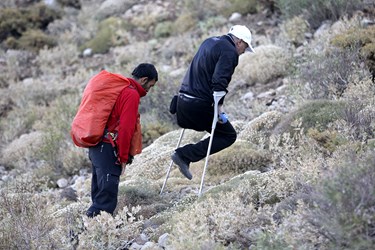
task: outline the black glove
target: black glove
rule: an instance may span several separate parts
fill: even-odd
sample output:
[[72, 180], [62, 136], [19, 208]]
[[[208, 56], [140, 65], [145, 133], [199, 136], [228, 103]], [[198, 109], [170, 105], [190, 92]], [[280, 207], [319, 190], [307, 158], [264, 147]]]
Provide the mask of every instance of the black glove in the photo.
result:
[[128, 165], [132, 164], [134, 157], [135, 156], [129, 155], [128, 154], [128, 159], [126, 164]]

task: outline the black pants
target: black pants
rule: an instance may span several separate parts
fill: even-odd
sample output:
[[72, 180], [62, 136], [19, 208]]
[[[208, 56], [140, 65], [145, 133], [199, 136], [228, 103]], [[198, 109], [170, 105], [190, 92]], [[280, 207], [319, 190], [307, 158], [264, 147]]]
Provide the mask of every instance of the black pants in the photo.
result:
[[[177, 121], [179, 126], [183, 128], [192, 129], [198, 131], [206, 131], [211, 133], [214, 113], [214, 106], [212, 103], [196, 98], [190, 98], [180, 94], [177, 103]], [[237, 135], [235, 130], [229, 121], [224, 124], [217, 123], [214, 133], [210, 154], [213, 154], [222, 150], [230, 146], [236, 141]], [[206, 157], [210, 138], [209, 137], [195, 144], [188, 144], [177, 149], [176, 151], [178, 155], [188, 162], [196, 162]]]
[[120, 177], [122, 169], [120, 165], [116, 164], [117, 157], [115, 157], [113, 148], [110, 143], [101, 142], [97, 146], [89, 148], [89, 157], [92, 163], [92, 175], [91, 192], [92, 204], [88, 210], [88, 212], [98, 214], [102, 211], [106, 211], [112, 215], [117, 205], [118, 197], [118, 190]]

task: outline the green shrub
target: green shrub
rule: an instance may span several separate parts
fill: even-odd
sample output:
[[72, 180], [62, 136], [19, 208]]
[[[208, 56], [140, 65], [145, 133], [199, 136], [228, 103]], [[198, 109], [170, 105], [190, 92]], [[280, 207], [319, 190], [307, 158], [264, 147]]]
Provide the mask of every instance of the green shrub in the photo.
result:
[[5, 40], [10, 36], [16, 38], [20, 37], [25, 30], [27, 30], [28, 26], [30, 25], [27, 19], [23, 14], [22, 12], [17, 9], [6, 8], [4, 9], [0, 9], [0, 42], [4, 41]]
[[292, 134], [298, 131], [302, 128], [306, 131], [311, 128], [315, 128], [319, 131], [323, 131], [327, 129], [328, 125], [333, 122], [340, 118], [341, 112], [344, 110], [345, 102], [324, 100], [316, 100], [314, 101], [310, 101], [305, 103], [296, 110], [292, 112], [283, 118], [280, 123], [276, 126], [275, 131], [283, 133], [287, 132]]
[[248, 142], [241, 140], [237, 140], [232, 146], [210, 157], [210, 163], [211, 167], [207, 169], [210, 176], [223, 176], [232, 177], [250, 170], [260, 170], [264, 167], [268, 166], [270, 162], [270, 158], [265, 151], [256, 150], [253, 145]]
[[40, 30], [34, 29], [30, 29], [26, 31], [25, 31], [19, 39], [14, 41], [13, 39], [10, 43], [8, 39], [5, 43], [8, 48], [25, 50], [36, 51], [46, 47], [49, 48], [53, 47], [57, 45], [57, 41], [52, 37], [46, 34]]
[[41, 31], [46, 29], [49, 23], [61, 17], [60, 13], [50, 8], [43, 4], [35, 4], [25, 8], [16, 9], [6, 8], [0, 10], [0, 42], [5, 41], [5, 47], [15, 49], [38, 50], [46, 45], [50, 47], [54, 46], [56, 43], [53, 38]]
[[165, 22], [158, 23], [155, 28], [155, 29], [154, 33], [155, 37], [167, 37], [171, 35], [173, 31], [173, 22], [169, 21], [165, 21]]
[[115, 46], [124, 45], [126, 41], [125, 37], [122, 36], [122, 32], [126, 30], [126, 26], [125, 22], [121, 19], [116, 17], [111, 17], [104, 20], [99, 23], [97, 32], [94, 37], [79, 49], [83, 50], [87, 48], [91, 48], [94, 53], [107, 53], [111, 47]]
[[81, 4], [80, 0], [58, 0], [56, 1], [62, 5], [62, 6], [66, 6], [75, 8], [79, 9], [81, 8]]

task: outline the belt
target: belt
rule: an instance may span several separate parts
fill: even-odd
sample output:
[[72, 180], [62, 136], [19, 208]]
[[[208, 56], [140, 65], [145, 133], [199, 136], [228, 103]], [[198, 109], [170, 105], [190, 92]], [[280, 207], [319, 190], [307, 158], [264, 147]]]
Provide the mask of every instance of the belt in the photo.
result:
[[179, 94], [184, 96], [188, 98], [195, 99], [196, 99], [198, 98], [184, 93], [179, 93]]

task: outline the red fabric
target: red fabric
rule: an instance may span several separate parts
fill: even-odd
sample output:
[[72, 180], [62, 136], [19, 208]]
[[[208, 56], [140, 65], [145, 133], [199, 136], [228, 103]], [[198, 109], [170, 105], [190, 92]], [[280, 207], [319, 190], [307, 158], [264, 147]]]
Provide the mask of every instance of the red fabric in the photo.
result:
[[129, 87], [123, 89], [117, 99], [114, 107], [110, 115], [107, 125], [108, 131], [113, 131], [114, 128], [118, 127], [118, 136], [116, 140], [117, 148], [119, 156], [121, 163], [127, 163], [128, 157], [130, 150], [131, 142], [135, 132], [137, 124], [137, 118], [139, 121], [139, 116], [138, 109], [141, 97], [145, 96], [147, 93], [138, 82], [137, 83], [134, 79], [128, 78], [130, 85]]
[[103, 134], [110, 114], [121, 91], [125, 88], [130, 85], [129, 79], [119, 74], [114, 74], [104, 70], [91, 78], [84, 90], [83, 95], [78, 111], [72, 123], [71, 132], [70, 132], [73, 142], [80, 147], [87, 147], [94, 146], [102, 140]]

